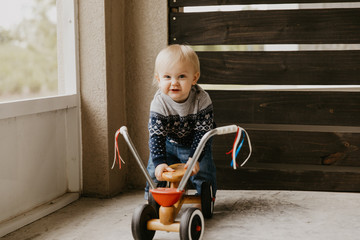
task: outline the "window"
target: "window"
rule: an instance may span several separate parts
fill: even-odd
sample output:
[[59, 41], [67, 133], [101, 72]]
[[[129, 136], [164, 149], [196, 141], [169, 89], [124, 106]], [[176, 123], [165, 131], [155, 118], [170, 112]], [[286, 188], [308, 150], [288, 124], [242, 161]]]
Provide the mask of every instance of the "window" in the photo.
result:
[[[78, 106], [79, 99], [78, 60], [77, 23], [77, 5], [75, 0], [60, 1], [52, 0], [15, 0], [11, 1], [0, 1], [0, 119], [16, 117], [44, 112], [60, 110]], [[16, 34], [18, 28], [27, 28], [18, 32], [29, 34]], [[35, 83], [31, 83], [30, 79], [34, 79]], [[36, 24], [40, 27], [29, 26]], [[24, 38], [16, 39], [19, 35]], [[42, 48], [38, 49], [41, 42]], [[52, 39], [46, 42], [45, 39]]]
[[14, 0], [10, 1], [0, 1], [0, 102], [15, 100], [58, 95], [58, 73], [57, 50], [57, 13], [56, 0]]

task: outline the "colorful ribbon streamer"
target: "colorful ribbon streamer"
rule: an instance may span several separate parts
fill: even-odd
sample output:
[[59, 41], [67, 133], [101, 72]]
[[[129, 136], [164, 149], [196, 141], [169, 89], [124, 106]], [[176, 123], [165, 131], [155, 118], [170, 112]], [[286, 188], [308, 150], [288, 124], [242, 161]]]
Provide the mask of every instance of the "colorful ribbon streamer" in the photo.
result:
[[125, 161], [121, 158], [118, 146], [118, 138], [120, 133], [120, 129], [118, 130], [117, 130], [115, 134], [115, 138], [114, 157], [113, 165], [112, 165], [111, 169], [113, 169], [116, 163], [117, 162], [118, 162], [119, 168], [120, 170], [121, 168], [121, 162], [125, 164]]
[[[234, 168], [232, 169], [236, 169], [239, 165], [236, 162], [236, 158], [238, 155], [242, 147], [246, 136], [248, 141], [250, 151], [248, 156], [239, 167], [245, 166], [243, 165], [247, 162], [251, 155], [252, 151], [251, 143], [250, 140], [249, 136], [246, 131], [242, 128], [238, 127], [237, 133], [233, 144], [233, 148], [228, 152], [225, 154], [232, 154], [232, 160], [230, 166]], [[241, 142], [240, 142], [241, 136], [243, 136]], [[240, 141], [238, 148], [237, 146]]]

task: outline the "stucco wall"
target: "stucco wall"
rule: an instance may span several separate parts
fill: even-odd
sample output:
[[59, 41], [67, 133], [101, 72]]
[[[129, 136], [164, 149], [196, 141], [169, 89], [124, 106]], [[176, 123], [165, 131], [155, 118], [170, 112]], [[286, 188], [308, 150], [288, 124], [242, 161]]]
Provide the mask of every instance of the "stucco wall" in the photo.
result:
[[104, 1], [89, 1], [79, 0], [79, 31], [80, 41], [79, 43], [81, 100], [82, 138], [83, 170], [83, 190], [85, 194], [94, 195], [105, 195], [108, 191], [108, 167], [106, 163], [108, 158], [108, 151], [107, 136], [108, 132], [107, 125], [107, 113], [106, 82], [106, 71], [105, 32], [104, 7]]
[[[126, 101], [127, 123], [130, 135], [143, 161], [147, 163], [149, 153], [148, 146], [148, 133], [147, 128], [150, 103], [156, 90], [152, 83], [155, 58], [158, 52], [167, 45], [167, 35], [168, 31], [167, 22], [167, 0], [138, 0], [136, 1], [127, 1], [126, 5], [125, 20], [126, 29], [125, 33], [126, 57]], [[128, 179], [128, 185], [132, 188], [139, 188], [144, 186], [145, 179], [140, 171], [139, 167], [135, 164], [135, 160], [131, 157], [128, 161], [131, 172]]]
[[[108, 149], [108, 167], [111, 167], [113, 161], [114, 151], [114, 135], [117, 129], [122, 125], [126, 123], [126, 98], [125, 94], [126, 90], [125, 81], [125, 43], [124, 45], [125, 36], [124, 32], [125, 28], [124, 14], [125, 10], [125, 1], [107, 0], [105, 3], [105, 37], [106, 59], [106, 73], [107, 85], [106, 89], [107, 95], [107, 120], [108, 132], [107, 139], [109, 148]], [[128, 168], [123, 167], [120, 171], [117, 165], [113, 170], [109, 169], [109, 195], [111, 196], [126, 188], [126, 179], [128, 172]], [[127, 149], [123, 144], [119, 146], [122, 157], [127, 159]]]
[[105, 197], [114, 195], [129, 188], [143, 188], [145, 180], [123, 140], [120, 141], [120, 151], [126, 162], [122, 169], [110, 169], [114, 154], [114, 133], [121, 125], [127, 125], [132, 139], [145, 163], [148, 157], [148, 138], [147, 127], [149, 107], [153, 95], [156, 89], [152, 84], [153, 67], [156, 54], [162, 48], [167, 45], [167, 0], [139, 0], [135, 1], [115, 0], [95, 0], [89, 1], [79, 0], [79, 23], [81, 95], [82, 119], [83, 173], [83, 195]]

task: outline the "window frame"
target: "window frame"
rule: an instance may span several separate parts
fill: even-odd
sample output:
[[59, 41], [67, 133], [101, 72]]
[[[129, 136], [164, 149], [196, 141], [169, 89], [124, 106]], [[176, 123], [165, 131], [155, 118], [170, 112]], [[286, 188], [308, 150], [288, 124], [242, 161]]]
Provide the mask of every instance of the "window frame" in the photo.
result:
[[27, 115], [53, 111], [75, 107], [79, 107], [80, 103], [79, 96], [79, 73], [78, 30], [77, 0], [71, 0], [69, 1], [57, 1], [57, 22], [58, 44], [58, 79], [59, 93], [56, 95], [45, 97], [38, 97], [0, 102], [0, 120], [3, 119]]

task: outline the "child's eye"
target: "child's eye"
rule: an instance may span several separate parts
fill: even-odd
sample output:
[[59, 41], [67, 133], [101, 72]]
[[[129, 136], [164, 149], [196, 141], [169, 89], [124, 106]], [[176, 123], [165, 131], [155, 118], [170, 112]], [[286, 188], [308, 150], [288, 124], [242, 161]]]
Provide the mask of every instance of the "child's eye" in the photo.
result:
[[186, 78], [186, 75], [183, 74], [178, 77], [181, 79]]
[[168, 75], [164, 75], [163, 78], [166, 79], [170, 79], [172, 78]]

